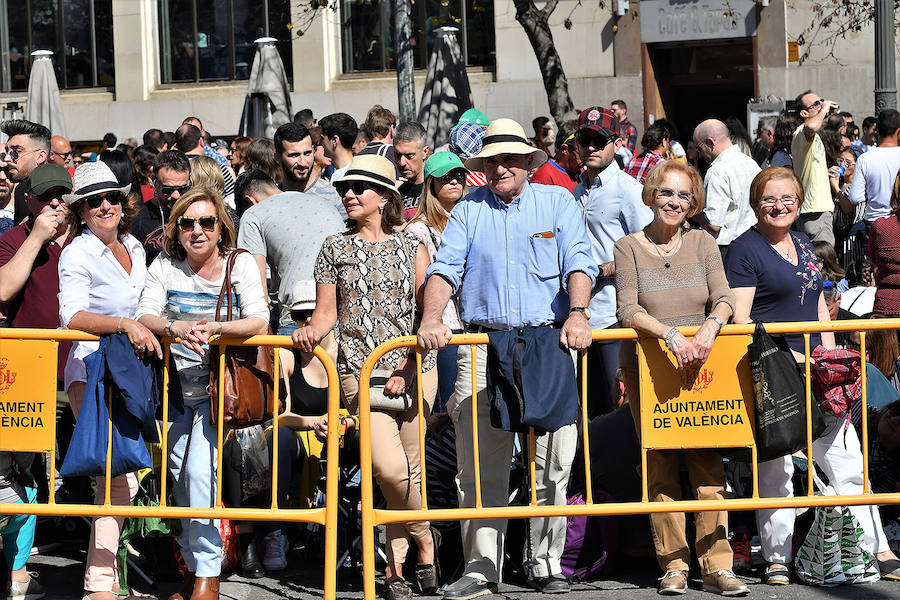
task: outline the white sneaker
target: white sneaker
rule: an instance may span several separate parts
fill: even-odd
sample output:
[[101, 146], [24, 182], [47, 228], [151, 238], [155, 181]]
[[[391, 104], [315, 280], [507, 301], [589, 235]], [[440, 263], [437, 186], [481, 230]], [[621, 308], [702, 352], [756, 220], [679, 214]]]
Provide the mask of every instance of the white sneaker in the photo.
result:
[[45, 597], [44, 589], [29, 572], [29, 580], [25, 582], [10, 581], [8, 587], [7, 600], [38, 600]]
[[264, 538], [265, 546], [265, 553], [262, 561], [264, 568], [268, 571], [277, 571], [284, 570], [287, 565], [286, 554], [288, 542], [281, 530], [277, 530], [267, 534]]

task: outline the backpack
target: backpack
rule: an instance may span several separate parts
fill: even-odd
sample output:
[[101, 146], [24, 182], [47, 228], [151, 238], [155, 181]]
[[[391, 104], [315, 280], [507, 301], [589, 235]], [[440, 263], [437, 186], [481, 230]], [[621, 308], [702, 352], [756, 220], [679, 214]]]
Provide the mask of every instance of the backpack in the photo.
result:
[[[566, 538], [561, 560], [562, 575], [573, 581], [587, 581], [598, 577], [607, 565], [611, 567], [615, 560], [616, 542], [618, 535], [615, 517], [605, 516], [568, 516], [567, 521]], [[569, 495], [567, 505], [585, 505], [584, 493], [579, 490]], [[601, 490], [593, 490], [594, 502], [613, 502], [614, 498]]]

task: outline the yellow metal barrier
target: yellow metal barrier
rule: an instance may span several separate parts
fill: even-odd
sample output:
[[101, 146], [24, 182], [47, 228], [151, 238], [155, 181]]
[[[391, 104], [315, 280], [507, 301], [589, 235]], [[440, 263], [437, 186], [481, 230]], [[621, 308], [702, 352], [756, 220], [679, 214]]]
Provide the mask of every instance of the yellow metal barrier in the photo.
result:
[[[260, 520], [315, 523], [325, 527], [326, 537], [324, 576], [324, 598], [336, 598], [337, 533], [338, 525], [339, 437], [339, 381], [335, 365], [326, 352], [319, 347], [315, 348], [315, 355], [325, 367], [328, 378], [328, 422], [326, 480], [326, 504], [325, 508], [287, 509], [277, 507], [278, 439], [278, 414], [273, 418], [272, 495], [272, 506], [265, 509], [243, 508], [197, 508], [169, 506], [167, 502], [168, 413], [169, 345], [176, 341], [167, 337], [163, 341], [165, 351], [163, 377], [162, 454], [160, 507], [112, 506], [110, 500], [110, 477], [105, 478], [104, 504], [100, 505], [72, 504], [57, 504], [52, 492], [55, 488], [55, 449], [52, 443], [49, 452], [51, 495], [47, 504], [14, 504], [0, 503], [0, 514], [75, 515], [90, 517], [101, 516], [221, 519], [256, 521]], [[0, 332], [0, 358], [3, 358], [2, 343], [7, 340], [94, 341], [99, 337], [76, 331], [4, 328]], [[227, 346], [275, 346], [275, 397], [279, 394], [280, 351], [282, 347], [292, 347], [292, 342], [289, 336], [260, 335], [246, 338], [228, 338], [214, 339], [209, 342], [223, 349]], [[216, 476], [216, 505], [221, 505], [222, 484], [224, 387], [220, 385], [218, 403], [218, 466]], [[112, 448], [110, 435], [106, 456], [106, 473], [110, 473]], [[219, 380], [223, 380], [225, 365], [224, 352], [220, 352], [219, 365]], [[52, 399], [54, 414], [51, 424], [55, 441], [55, 395]], [[52, 381], [56, 379], [56, 351], [54, 347]], [[111, 433], [112, 422], [110, 418], [107, 427]]]
[[[766, 324], [769, 334], [803, 334], [805, 342], [807, 429], [807, 456], [812, 457], [810, 334], [825, 332], [860, 332], [860, 352], [862, 356], [862, 447], [864, 471], [864, 493], [859, 495], [829, 496], [814, 496], [813, 469], [808, 469], [808, 495], [800, 497], [759, 497], [755, 443], [751, 449], [754, 461], [752, 497], [720, 500], [687, 500], [668, 502], [648, 502], [646, 468], [642, 469], [643, 501], [594, 504], [591, 485], [590, 442], [588, 433], [586, 376], [582, 378], [580, 422], [582, 437], [586, 491], [584, 505], [538, 505], [536, 499], [533, 427], [529, 432], [531, 496], [528, 506], [484, 507], [482, 502], [478, 444], [477, 409], [472, 408], [472, 428], [475, 486], [475, 507], [430, 510], [427, 506], [422, 385], [417, 385], [423, 506], [421, 510], [374, 509], [373, 490], [369, 385], [372, 370], [385, 354], [395, 349], [416, 347], [416, 338], [412, 336], [393, 339], [377, 347], [366, 359], [359, 380], [360, 449], [364, 586], [365, 599], [375, 599], [375, 550], [374, 528], [379, 525], [415, 521], [524, 518], [562, 516], [642, 514], [672, 512], [694, 512], [718, 510], [735, 511], [792, 507], [842, 506], [877, 504], [900, 504], [900, 493], [871, 494], [868, 481], [868, 449], [866, 379], [866, 331], [883, 330], [900, 330], [900, 318], [822, 322], [778, 323]], [[452, 335], [451, 345], [472, 346], [472, 390], [473, 406], [477, 396], [475, 360], [476, 346], [489, 343], [488, 334]], [[593, 340], [630, 340], [639, 338], [634, 329], [604, 329], [593, 331]], [[754, 325], [726, 325], [719, 336], [749, 335], [753, 333]], [[693, 336], [699, 327], [677, 328], [687, 337]], [[582, 372], [587, 374], [587, 357], [584, 353], [580, 356]], [[421, 354], [417, 353], [418, 378], [421, 382]]]

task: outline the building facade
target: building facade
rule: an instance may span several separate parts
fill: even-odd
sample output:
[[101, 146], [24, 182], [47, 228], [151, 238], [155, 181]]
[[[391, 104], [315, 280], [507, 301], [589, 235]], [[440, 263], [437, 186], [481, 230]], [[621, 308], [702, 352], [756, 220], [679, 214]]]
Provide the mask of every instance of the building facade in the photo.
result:
[[[361, 119], [371, 105], [397, 106], [396, 78], [393, 72], [390, 3], [377, 0], [342, 0], [312, 13], [310, 0], [0, 0], [0, 106], [25, 98], [31, 50], [51, 49], [62, 94], [68, 138], [74, 141], [96, 140], [109, 130], [121, 138], [138, 137], [150, 127], [174, 130], [186, 115], [198, 115], [214, 136], [236, 135], [255, 49], [254, 38], [274, 36], [291, 84], [293, 109], [311, 108], [317, 117], [340, 110]], [[871, 26], [837, 41], [814, 29], [813, 3], [805, 0], [644, 0], [627, 6], [561, 0], [550, 20], [575, 107], [626, 100], [631, 119], [640, 126], [664, 115], [674, 120], [686, 138], [696, 121], [709, 116], [746, 118], [748, 102], [754, 99], [788, 100], [809, 87], [861, 117], [872, 113], [874, 101], [874, 34]], [[516, 22], [513, 0], [421, 0], [413, 4], [417, 98], [421, 95], [433, 30], [446, 24], [458, 27], [476, 107], [492, 117], [510, 116], [527, 125], [533, 117], [549, 112], [538, 65], [522, 27]], [[809, 53], [802, 65], [797, 57]]]

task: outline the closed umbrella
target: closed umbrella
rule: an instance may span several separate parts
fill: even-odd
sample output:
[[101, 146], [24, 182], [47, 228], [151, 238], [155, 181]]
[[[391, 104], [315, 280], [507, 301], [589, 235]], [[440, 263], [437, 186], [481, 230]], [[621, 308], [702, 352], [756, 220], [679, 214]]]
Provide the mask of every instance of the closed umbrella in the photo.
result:
[[273, 137], [276, 129], [281, 125], [290, 122], [292, 118], [291, 103], [287, 78], [281, 58], [275, 46], [276, 39], [268, 37], [255, 40], [258, 49], [252, 65], [248, 88], [248, 94], [245, 100], [239, 131], [240, 136], [255, 137]]
[[53, 53], [47, 50], [40, 50], [30, 53], [33, 59], [30, 73], [24, 119], [47, 126], [53, 135], [66, 137], [66, 131], [59, 90], [51, 58]]
[[426, 130], [430, 147], [434, 148], [444, 144], [449, 140], [450, 129], [456, 124], [463, 112], [473, 107], [470, 85], [463, 57], [456, 36], [459, 30], [454, 27], [442, 27], [435, 30], [435, 41], [428, 68], [426, 80], [421, 100], [418, 120]]

